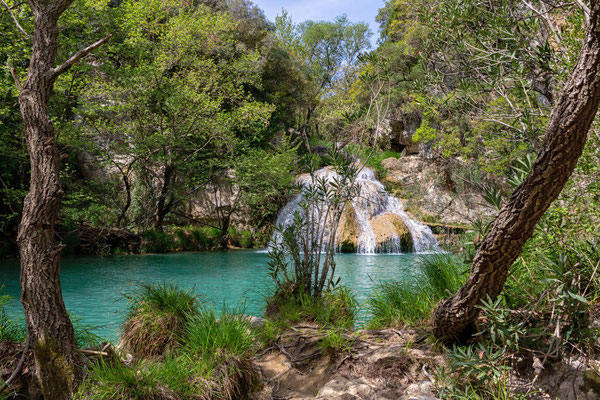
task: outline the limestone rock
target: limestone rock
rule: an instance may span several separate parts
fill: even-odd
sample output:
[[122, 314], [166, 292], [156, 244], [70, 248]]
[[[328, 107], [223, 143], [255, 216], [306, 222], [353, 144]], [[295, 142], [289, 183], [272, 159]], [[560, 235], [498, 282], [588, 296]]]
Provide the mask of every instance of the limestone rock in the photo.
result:
[[[399, 215], [386, 213], [375, 217], [369, 222], [375, 234], [376, 248], [384, 249], [392, 247], [392, 243], [400, 243], [401, 251], [406, 252], [412, 251], [412, 239], [409, 230], [405, 223]], [[353, 253], [357, 251], [359, 240], [360, 225], [357, 220], [355, 211], [351, 204], [348, 204], [341, 218], [337, 234], [338, 242], [341, 253]]]
[[410, 233], [405, 223], [399, 215], [391, 214], [383, 214], [372, 219], [371, 223], [375, 236], [377, 246], [384, 249], [388, 248], [394, 242], [400, 242], [400, 247], [402, 252], [408, 252], [412, 251], [412, 241]]
[[341, 253], [355, 253], [358, 247], [360, 227], [356, 217], [356, 213], [352, 205], [353, 204], [347, 204], [339, 223], [337, 234], [337, 238]]
[[325, 384], [318, 393], [316, 399], [321, 400], [333, 400], [337, 399], [354, 400], [363, 400], [372, 399], [374, 396], [374, 392], [373, 388], [362, 380], [350, 380], [341, 376], [338, 376]]
[[387, 175], [383, 181], [392, 191], [395, 196], [404, 199], [405, 209], [414, 217], [421, 220], [434, 220], [441, 223], [448, 224], [469, 225], [479, 217], [494, 215], [494, 210], [486, 205], [480, 193], [466, 185], [458, 190], [457, 185], [458, 179], [453, 177], [451, 171], [460, 169], [460, 160], [452, 160], [453, 165], [445, 164], [440, 161], [425, 159], [419, 156], [405, 156], [397, 158], [389, 158], [382, 161], [382, 165], [386, 169]]

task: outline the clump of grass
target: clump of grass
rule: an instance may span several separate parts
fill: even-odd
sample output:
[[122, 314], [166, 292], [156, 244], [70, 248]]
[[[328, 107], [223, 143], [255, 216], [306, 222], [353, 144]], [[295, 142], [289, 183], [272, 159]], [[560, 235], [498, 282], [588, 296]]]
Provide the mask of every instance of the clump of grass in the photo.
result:
[[344, 287], [338, 287], [333, 290], [325, 292], [319, 299], [302, 292], [293, 294], [279, 292], [267, 300], [266, 320], [264, 324], [254, 332], [256, 337], [265, 347], [273, 344], [283, 331], [294, 325], [302, 323], [313, 324], [325, 330], [326, 334], [321, 343], [324, 350], [337, 349], [345, 346], [346, 341], [342, 340], [343, 332], [353, 329], [358, 311], [358, 303], [350, 290]]
[[119, 400], [174, 400], [187, 399], [210, 400], [236, 400], [247, 399], [249, 393], [258, 388], [259, 382], [257, 373], [247, 359], [243, 360], [235, 357], [221, 358], [217, 364], [211, 359], [194, 358], [185, 353], [175, 356], [169, 356], [161, 362], [152, 361], [137, 363], [131, 366], [126, 366], [117, 360], [110, 362], [101, 362], [93, 367], [90, 374], [80, 387], [75, 399], [96, 400], [112, 399]]
[[69, 314], [69, 316], [73, 325], [74, 331], [75, 340], [79, 348], [83, 348], [95, 346], [100, 344], [105, 341], [104, 339], [93, 332], [94, 328], [93, 326], [83, 323], [80, 317]]
[[246, 249], [253, 248], [255, 244], [255, 241], [253, 232], [249, 230], [239, 230], [233, 227], [229, 229], [229, 235], [231, 243], [235, 246]]
[[174, 238], [165, 231], [153, 230], [148, 230], [142, 233], [142, 251], [145, 253], [164, 253], [172, 251], [176, 248], [176, 243]]
[[90, 400], [102, 399], [137, 400], [221, 399], [226, 400], [246, 399], [251, 392], [260, 386], [259, 375], [250, 360], [254, 344], [254, 334], [250, 329], [250, 322], [235, 310], [225, 310], [221, 316], [210, 309], [198, 304], [197, 296], [172, 284], [142, 284], [128, 297], [130, 304], [129, 316], [124, 326], [122, 341], [126, 348], [136, 356], [136, 362], [130, 366], [123, 365], [120, 359], [102, 360], [95, 364], [81, 386], [76, 398]]
[[372, 317], [368, 324], [368, 328], [375, 329], [389, 327], [399, 327], [407, 325], [422, 324], [427, 320], [438, 302], [454, 293], [464, 284], [468, 270], [466, 266], [459, 263], [451, 255], [440, 254], [421, 258], [419, 262], [421, 274], [414, 281], [404, 282], [386, 282], [379, 285], [369, 299], [368, 304], [369, 310]]
[[348, 329], [353, 327], [358, 309], [358, 304], [351, 291], [344, 287], [339, 287], [333, 290], [325, 292], [322, 297], [314, 297], [302, 292], [294, 294], [286, 294], [281, 291], [268, 300], [266, 315], [269, 318], [287, 326], [300, 322], [313, 323], [325, 328], [334, 327]]
[[255, 336], [253, 332], [250, 328], [250, 322], [239, 313], [233, 313], [226, 310], [219, 318], [212, 309], [204, 308], [197, 315], [189, 320], [184, 340], [187, 353], [205, 357], [226, 352], [230, 356], [242, 357], [247, 356], [254, 345]]
[[188, 292], [166, 284], [161, 285], [145, 285], [135, 298], [138, 303], [144, 302], [151, 305], [156, 315], [156, 307], [171, 314], [177, 314], [186, 318], [178, 327], [179, 333], [169, 352], [162, 358], [148, 358], [139, 360], [133, 366], [125, 366], [118, 359], [111, 362], [101, 362], [93, 367], [91, 372], [82, 385], [76, 398], [90, 400], [102, 399], [133, 400], [217, 399], [224, 400], [246, 399], [254, 390], [260, 387], [259, 375], [250, 360], [254, 344], [254, 334], [250, 329], [250, 322], [234, 310], [226, 310], [220, 317], [211, 309], [201, 307], [195, 312], [195, 297]]
[[448, 297], [453, 294], [465, 283], [468, 271], [468, 266], [459, 262], [455, 257], [447, 254], [437, 254], [423, 257], [419, 261], [419, 267], [425, 279], [424, 289], [428, 290], [437, 301]]
[[368, 324], [368, 328], [375, 329], [389, 327], [396, 327], [420, 322], [427, 318], [433, 307], [433, 297], [419, 288], [403, 282], [385, 282], [378, 286], [368, 300], [368, 306], [372, 317]]
[[122, 342], [126, 349], [138, 358], [144, 358], [162, 356], [174, 349], [180, 342], [189, 320], [197, 314], [198, 299], [191, 290], [184, 290], [171, 283], [164, 283], [160, 284], [143, 284], [131, 295], [127, 296], [130, 304], [128, 316], [123, 326]]
[[319, 342], [320, 346], [326, 354], [335, 355], [341, 353], [345, 353], [350, 352], [355, 341], [357, 337], [354, 335], [348, 335], [344, 329], [331, 328], [326, 331], [324, 336]]
[[0, 295], [0, 342], [21, 342], [25, 341], [27, 334], [26, 330], [23, 326], [18, 324], [8, 317], [5, 311], [5, 307], [7, 303], [11, 301], [11, 296], [5, 295]]

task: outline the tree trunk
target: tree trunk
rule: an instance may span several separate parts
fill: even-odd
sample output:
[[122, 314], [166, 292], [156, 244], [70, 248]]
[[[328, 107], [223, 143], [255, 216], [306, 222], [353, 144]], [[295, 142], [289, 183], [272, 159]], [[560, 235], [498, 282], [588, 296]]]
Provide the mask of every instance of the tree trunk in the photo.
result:
[[35, 359], [37, 377], [45, 400], [71, 399], [81, 372], [81, 357], [76, 345], [73, 328], [63, 302], [59, 276], [60, 254], [63, 246], [55, 242], [55, 226], [58, 216], [62, 192], [59, 181], [59, 159], [54, 128], [49, 115], [48, 105], [53, 85], [57, 77], [81, 58], [106, 41], [108, 37], [79, 52], [57, 68], [53, 68], [58, 46], [57, 40], [59, 32], [57, 22], [60, 16], [71, 4], [72, 0], [47, 1], [29, 0], [35, 26], [32, 54], [26, 81], [22, 86], [15, 71], [10, 68], [19, 90], [19, 102], [24, 124], [24, 130], [31, 167], [29, 192], [25, 199], [17, 240], [20, 249], [21, 277], [21, 301], [24, 308], [28, 333]]
[[162, 231], [165, 217], [169, 212], [173, 202], [173, 199], [167, 202], [167, 198], [175, 175], [175, 171], [171, 165], [167, 164], [164, 168], [163, 178], [163, 182], [159, 196], [157, 201], [154, 224], [153, 223], [153, 228], [157, 230]]
[[123, 174], [122, 179], [123, 181], [126, 194], [126, 202], [122, 209], [120, 214], [117, 220], [117, 226], [121, 226], [131, 205], [131, 185], [129, 179], [129, 177], [125, 174]]
[[558, 196], [572, 173], [583, 150], [590, 127], [595, 117], [600, 101], [600, 0], [592, 0], [592, 8], [588, 30], [578, 61], [551, 116], [541, 151], [528, 177], [515, 191], [494, 222], [489, 233], [482, 242], [476, 253], [467, 283], [454, 295], [439, 306], [434, 314], [433, 331], [438, 338], [462, 337], [472, 328], [478, 314], [477, 304], [488, 296], [495, 298], [503, 288], [509, 269], [520, 253], [524, 244], [532, 236], [535, 226], [544, 213]]

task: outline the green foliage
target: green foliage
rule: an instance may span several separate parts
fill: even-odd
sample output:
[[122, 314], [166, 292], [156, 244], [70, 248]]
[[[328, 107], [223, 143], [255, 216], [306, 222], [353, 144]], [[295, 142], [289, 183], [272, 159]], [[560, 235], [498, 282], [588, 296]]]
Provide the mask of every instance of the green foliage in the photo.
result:
[[352, 23], [344, 16], [337, 17], [334, 21], [307, 21], [296, 25], [285, 11], [276, 21], [276, 30], [275, 35], [297, 64], [304, 83], [303, 103], [297, 113], [297, 129], [317, 136], [322, 132], [329, 138], [333, 138], [340, 134], [344, 124], [342, 114], [353, 110], [353, 99], [350, 95], [360, 70], [358, 56], [370, 47], [369, 39], [372, 34], [365, 23]]
[[[462, 373], [455, 370], [451, 373], [446, 367], [438, 368], [435, 372], [436, 385], [439, 391], [438, 398], [445, 400], [526, 400], [539, 393], [533, 392], [526, 394], [512, 393], [508, 374], [504, 374], [498, 379], [491, 383], [489, 387], [480, 387], [468, 382], [467, 378]], [[472, 360], [473, 369], [477, 371], [477, 365], [475, 360]], [[490, 368], [495, 372], [500, 371], [495, 367]]]
[[122, 330], [122, 341], [129, 351], [137, 357], [148, 358], [163, 356], [179, 346], [189, 320], [197, 313], [198, 300], [191, 290], [185, 291], [170, 283], [165, 283], [159, 284], [142, 284], [131, 293], [126, 296], [129, 302], [129, 311]]
[[242, 316], [244, 312], [234, 311], [225, 311], [221, 316], [217, 316], [212, 309], [204, 308], [195, 316], [189, 321], [185, 335], [184, 341], [185, 345], [185, 351], [201, 358], [208, 358], [218, 356], [224, 352], [231, 356], [241, 357], [248, 356], [251, 350], [256, 346], [254, 332], [250, 330], [250, 323], [248, 319]]
[[421, 273], [415, 277], [414, 281], [402, 282], [384, 282], [378, 286], [368, 300], [368, 306], [371, 317], [368, 326], [374, 329], [395, 326], [415, 325], [424, 323], [440, 300], [448, 297], [454, 293], [465, 283], [467, 267], [459, 264], [454, 257], [442, 254], [430, 256], [423, 256], [419, 263]]
[[252, 231], [248, 230], [243, 230], [239, 231], [234, 228], [229, 228], [229, 235], [230, 241], [234, 246], [242, 248], [249, 249], [254, 248], [256, 243], [254, 235]]
[[276, 296], [291, 297], [307, 294], [318, 298], [325, 291], [333, 288], [338, 283], [334, 281], [335, 266], [336, 234], [339, 223], [347, 203], [358, 194], [359, 188], [355, 181], [360, 169], [334, 146], [329, 155], [333, 174], [330, 178], [317, 174], [311, 155], [307, 156], [307, 166], [310, 171], [300, 189], [299, 210], [295, 212], [293, 222], [288, 226], [279, 226], [275, 228], [275, 234], [269, 252], [269, 274], [276, 285]]
[[[382, 164], [382, 161], [389, 158], [397, 158], [401, 157], [401, 153], [395, 152], [390, 150], [381, 151], [375, 152], [368, 158], [367, 165], [374, 170], [378, 179], [384, 179], [387, 171]], [[366, 154], [362, 159], [367, 159]]]
[[319, 344], [326, 354], [329, 354], [335, 356], [339, 355], [341, 353], [346, 353], [350, 352], [355, 341], [357, 337], [353, 335], [349, 335], [345, 329], [341, 329], [327, 329], [323, 338], [319, 342]]
[[[94, 364], [79, 389], [76, 399], [134, 399], [145, 400], [151, 398], [163, 399], [184, 398], [211, 399], [215, 398], [232, 400], [245, 398], [260, 385], [256, 372], [248, 360], [255, 345], [255, 335], [250, 329], [250, 322], [234, 310], [226, 310], [219, 316], [212, 310], [203, 306], [199, 308], [196, 296], [171, 284], [164, 283], [155, 285], [143, 284], [131, 295], [126, 296], [130, 301], [130, 314], [125, 326], [123, 341], [130, 349], [132, 336], [126, 329], [142, 315], [147, 317], [147, 324], [153, 318], [162, 330], [158, 332], [148, 325], [138, 332], [140, 343], [153, 354], [145, 353], [146, 357], [139, 356], [134, 364], [125, 366], [120, 359], [110, 360], [101, 359]], [[163, 356], [159, 359], [147, 356], [159, 354]], [[160, 343], [159, 347], [149, 348]], [[160, 341], [158, 334], [163, 336]]]
[[[150, 229], [142, 232], [142, 242], [141, 251], [144, 253], [164, 253], [180, 251], [202, 251], [214, 249], [220, 236], [220, 229], [206, 226], [185, 226], [183, 227], [169, 227], [165, 230], [158, 230]], [[253, 240], [248, 236], [249, 232], [241, 232], [242, 236], [246, 235], [247, 241]]]
[[194, 358], [186, 353], [175, 357], [168, 357], [162, 362], [155, 362], [137, 363], [131, 366], [126, 366], [118, 360], [111, 362], [102, 361], [92, 367], [91, 373], [82, 383], [75, 398], [82, 399], [100, 400], [109, 398], [123, 400], [170, 399], [175, 398], [198, 399], [214, 399], [233, 400], [246, 398], [250, 392], [259, 386], [255, 371], [248, 365], [233, 359], [221, 359], [216, 362], [211, 359]]
[[16, 342], [24, 342], [27, 335], [26, 329], [21, 325], [16, 323], [8, 317], [5, 311], [5, 306], [12, 298], [7, 295], [0, 295], [0, 342], [5, 342], [9, 341]]
[[231, 166], [235, 168], [235, 177], [232, 182], [241, 190], [240, 202], [252, 210], [252, 218], [258, 226], [263, 226], [276, 218], [277, 214], [287, 201], [287, 195], [293, 186], [293, 178], [297, 169], [297, 152], [299, 145], [293, 145], [291, 136], [283, 135], [278, 146], [271, 150], [257, 149], [252, 149], [242, 156], [235, 159], [235, 163]]
[[163, 253], [171, 251], [175, 248], [175, 243], [173, 239], [167, 232], [155, 230], [148, 230], [142, 233], [143, 239], [144, 237], [143, 251], [147, 253]]
[[[358, 309], [358, 304], [352, 293], [347, 288], [339, 287], [334, 290], [325, 292], [322, 297], [316, 298], [306, 293], [301, 293], [296, 296], [290, 296], [280, 292], [268, 299], [266, 314], [272, 321], [276, 321], [282, 327], [287, 327], [302, 322], [311, 323], [315, 323], [324, 328], [341, 329], [351, 329], [354, 325]], [[272, 327], [267, 328], [272, 331], [277, 331]]]
[[[263, 143], [273, 107], [252, 97], [249, 91], [260, 89], [260, 53], [237, 46], [235, 21], [228, 14], [189, 4], [165, 4], [159, 1], [144, 2], [128, 1], [121, 6], [119, 40], [110, 41], [110, 58], [100, 63], [88, 90], [89, 99], [80, 110], [85, 116], [86, 135], [103, 138], [106, 147], [97, 150], [99, 158], [111, 163], [116, 152], [135, 164], [137, 174], [133, 210], [138, 220], [147, 223], [151, 218], [146, 214], [149, 209], [156, 213], [155, 225], [159, 229], [164, 218], [188, 191], [221, 170], [237, 148], [243, 146], [258, 146]], [[156, 171], [161, 175], [157, 182]]]

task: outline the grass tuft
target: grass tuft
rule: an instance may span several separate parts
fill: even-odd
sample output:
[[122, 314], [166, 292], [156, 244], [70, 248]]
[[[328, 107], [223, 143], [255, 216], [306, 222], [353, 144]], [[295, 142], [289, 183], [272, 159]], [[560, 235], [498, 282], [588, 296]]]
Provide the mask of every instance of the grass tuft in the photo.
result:
[[178, 346], [190, 318], [197, 314], [198, 299], [191, 290], [183, 290], [173, 284], [163, 283], [161, 284], [142, 284], [133, 294], [126, 296], [130, 302], [129, 314], [124, 324], [121, 338], [125, 348], [135, 356], [141, 358], [158, 357], [166, 354]]
[[105, 399], [126, 400], [174, 400], [187, 399], [210, 400], [230, 400], [245, 399], [261, 385], [258, 372], [250, 361], [254, 344], [254, 334], [250, 329], [250, 322], [235, 310], [225, 310], [220, 317], [213, 310], [199, 305], [196, 296], [190, 291], [183, 290], [172, 284], [141, 284], [132, 295], [127, 296], [130, 302], [130, 313], [125, 325], [122, 339], [127, 349], [137, 355], [135, 364], [128, 366], [123, 364], [120, 359], [102, 360], [92, 366], [90, 372], [80, 387], [76, 399], [97, 400]]
[[422, 257], [419, 262], [419, 268], [421, 275], [411, 282], [389, 282], [381, 283], [370, 297], [368, 301], [369, 310], [372, 317], [368, 324], [368, 328], [375, 329], [390, 327], [401, 327], [407, 325], [424, 324], [438, 302], [454, 293], [464, 284], [468, 270], [467, 266], [459, 263], [454, 257], [444, 254]]
[[267, 301], [267, 309], [266, 314], [268, 318], [278, 321], [286, 326], [288, 326], [298, 323], [313, 323], [325, 328], [333, 327], [338, 328], [349, 329], [353, 327], [358, 309], [358, 304], [354, 296], [350, 290], [344, 287], [339, 287], [331, 291], [325, 292], [321, 298], [316, 298], [305, 293], [300, 293], [289, 296], [282, 292], [280, 292]]
[[201, 310], [197, 315], [190, 319], [187, 328], [184, 340], [187, 352], [198, 356], [205, 357], [226, 352], [229, 356], [242, 357], [247, 356], [254, 344], [255, 335], [250, 328], [250, 322], [239, 313], [225, 312], [219, 318], [213, 310], [207, 308]]

